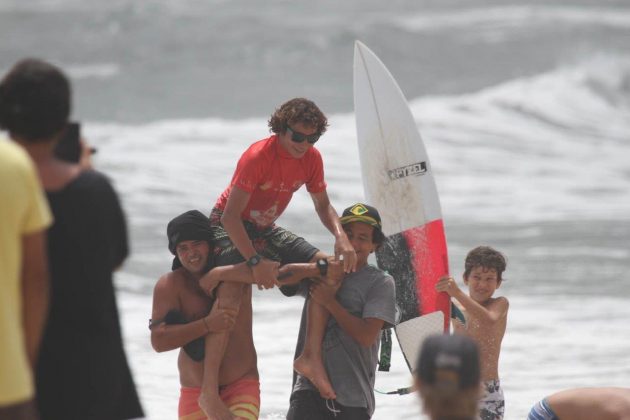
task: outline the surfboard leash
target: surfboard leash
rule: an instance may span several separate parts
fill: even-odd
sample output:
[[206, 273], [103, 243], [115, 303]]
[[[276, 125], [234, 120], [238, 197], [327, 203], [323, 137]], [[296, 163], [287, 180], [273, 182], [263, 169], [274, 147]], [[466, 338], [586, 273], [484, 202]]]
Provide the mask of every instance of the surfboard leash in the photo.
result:
[[394, 391], [385, 392], [375, 389], [374, 389], [377, 393], [385, 395], [405, 395], [413, 392], [415, 387], [411, 386], [404, 388], [400, 388]]
[[381, 331], [381, 346], [379, 360], [379, 366], [378, 370], [387, 372], [390, 370], [391, 362], [392, 341], [391, 334], [391, 329], [386, 329]]

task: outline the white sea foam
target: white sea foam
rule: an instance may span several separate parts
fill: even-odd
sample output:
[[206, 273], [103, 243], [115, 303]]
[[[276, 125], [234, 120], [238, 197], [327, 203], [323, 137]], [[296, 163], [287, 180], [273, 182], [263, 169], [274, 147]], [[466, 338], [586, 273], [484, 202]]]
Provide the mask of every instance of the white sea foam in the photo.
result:
[[[627, 320], [630, 316], [630, 307], [624, 297], [595, 299], [555, 296], [530, 295], [510, 298], [511, 304], [508, 328], [503, 344], [501, 364], [502, 383], [505, 390], [507, 406], [506, 419], [523, 419], [531, 406], [544, 396], [563, 388], [589, 386], [627, 386], [627, 379], [630, 374], [630, 337], [626, 332]], [[302, 302], [301, 298], [281, 299], [277, 291], [255, 292], [254, 334], [258, 353], [262, 393], [261, 419], [283, 418], [287, 408], [291, 383], [291, 366]], [[150, 348], [147, 320], [150, 315], [150, 297], [126, 292], [121, 295], [120, 303], [127, 352], [144, 405], [148, 419], [159, 420], [172, 418], [176, 413], [179, 388], [177, 372], [176, 351], [158, 354]], [[421, 418], [418, 401], [414, 395], [390, 396], [377, 394], [375, 420], [397, 418]], [[389, 391], [409, 385], [410, 377], [395, 340], [391, 372], [377, 374], [376, 389]], [[126, 284], [134, 279], [121, 279]]]
[[413, 14], [408, 16], [392, 18], [391, 20], [407, 30], [417, 32], [428, 32], [443, 31], [447, 28], [456, 29], [520, 29], [535, 30], [535, 26], [556, 24], [561, 23], [579, 25], [600, 25], [620, 29], [627, 30], [630, 25], [630, 9], [626, 8], [574, 6], [538, 5], [522, 6], [481, 7], [469, 8], [454, 8], [447, 11], [424, 11], [420, 14]]
[[[540, 221], [571, 220], [627, 219], [630, 209], [630, 174], [626, 160], [630, 147], [627, 93], [630, 70], [629, 61], [603, 57], [596, 61], [559, 68], [546, 74], [513, 81], [472, 94], [454, 97], [426, 97], [410, 102], [431, 157], [447, 221], [504, 223], [535, 222], [514, 231], [514, 241], [533, 241], [546, 232]], [[164, 243], [164, 225], [178, 212], [196, 207], [206, 212], [229, 181], [240, 153], [255, 139], [265, 136], [264, 119], [232, 120], [209, 119], [164, 121], [136, 126], [86, 123], [86, 136], [99, 147], [95, 164], [113, 177], [131, 219], [134, 248], [132, 265], [118, 277], [126, 347], [149, 419], [171, 419], [176, 411], [178, 388], [175, 352], [156, 354], [150, 347], [146, 325], [151, 310], [150, 287], [154, 279], [145, 276], [159, 266], [166, 269], [170, 257]], [[507, 400], [507, 419], [524, 418], [532, 404], [548, 393], [572, 386], [627, 386], [630, 339], [625, 333], [630, 310], [626, 297], [608, 298], [584, 295], [571, 280], [583, 275], [581, 265], [568, 266], [563, 287], [542, 276], [527, 276], [521, 259], [568, 261], [572, 258], [590, 258], [610, 262], [597, 265], [597, 279], [618, 276], [619, 265], [628, 258], [627, 250], [582, 241], [571, 246], [544, 243], [521, 250], [512, 260], [527, 283], [508, 283], [500, 289], [512, 300], [508, 328], [502, 353], [501, 374]], [[259, 355], [264, 419], [282, 419], [287, 408], [291, 379], [291, 365], [301, 306], [301, 299], [281, 299], [277, 291], [255, 293], [254, 333]], [[363, 198], [353, 114], [332, 115], [330, 129], [318, 145], [324, 157], [330, 197], [338, 208]], [[299, 192], [282, 218], [282, 225], [299, 232], [327, 251], [330, 247], [330, 236], [316, 221], [308, 194]], [[420, 418], [419, 404], [413, 395], [400, 397], [377, 395], [375, 419]], [[391, 373], [377, 375], [377, 390], [391, 390], [408, 385], [410, 377], [395, 343]], [[462, 255], [467, 251], [458, 244], [451, 244], [451, 254]]]
[[114, 63], [93, 63], [89, 64], [69, 64], [64, 66], [64, 70], [74, 79], [85, 79], [87, 78], [104, 79], [112, 78], [120, 73], [120, 66]]
[[[630, 61], [603, 57], [596, 61], [559, 69], [534, 77], [516, 80], [472, 94], [454, 97], [428, 97], [411, 101], [411, 107], [423, 135], [436, 177], [446, 220], [510, 222], [561, 220], [625, 219], [630, 212], [630, 173], [626, 158], [630, 153], [630, 105], [627, 100]], [[114, 176], [137, 222], [155, 220], [155, 215], [167, 216], [192, 206], [208, 210], [230, 179], [240, 154], [253, 140], [266, 136], [263, 119], [233, 120], [210, 119], [165, 121], [138, 126], [86, 124], [86, 134], [101, 149], [96, 157], [99, 166]], [[318, 145], [324, 157], [330, 196], [337, 207], [363, 198], [353, 114], [331, 116], [331, 127]], [[303, 224], [302, 215], [312, 207], [308, 194], [299, 192], [283, 219], [285, 224], [298, 227]]]

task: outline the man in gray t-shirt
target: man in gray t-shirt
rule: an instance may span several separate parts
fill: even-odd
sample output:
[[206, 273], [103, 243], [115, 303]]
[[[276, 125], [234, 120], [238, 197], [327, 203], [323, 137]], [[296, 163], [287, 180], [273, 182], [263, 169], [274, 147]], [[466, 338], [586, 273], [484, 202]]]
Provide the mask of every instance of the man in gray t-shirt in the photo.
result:
[[[336, 400], [324, 400], [310, 380], [298, 374], [295, 379], [291, 397], [291, 405], [287, 416], [287, 420], [332, 419], [341, 420], [368, 419], [372, 416], [375, 406], [374, 391], [375, 374], [378, 358], [380, 329], [393, 326], [395, 321], [395, 289], [394, 280], [380, 269], [367, 264], [368, 257], [384, 240], [378, 210], [365, 204], [357, 204], [346, 209], [340, 220], [357, 254], [357, 271], [345, 276], [338, 290], [324, 282], [312, 284], [303, 281], [297, 293], [312, 299], [326, 308], [330, 314], [322, 345], [322, 357], [324, 366], [336, 395]], [[307, 312], [305, 302], [299, 333], [296, 354], [302, 353], [306, 334]]]

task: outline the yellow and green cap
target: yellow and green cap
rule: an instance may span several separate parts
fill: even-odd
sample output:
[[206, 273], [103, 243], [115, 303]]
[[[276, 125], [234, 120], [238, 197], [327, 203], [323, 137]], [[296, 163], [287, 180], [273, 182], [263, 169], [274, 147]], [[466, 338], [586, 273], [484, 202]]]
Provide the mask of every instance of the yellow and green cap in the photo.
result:
[[381, 218], [376, 208], [363, 203], [357, 203], [345, 209], [342, 214], [340, 221], [342, 225], [353, 222], [361, 222], [372, 226], [382, 232]]

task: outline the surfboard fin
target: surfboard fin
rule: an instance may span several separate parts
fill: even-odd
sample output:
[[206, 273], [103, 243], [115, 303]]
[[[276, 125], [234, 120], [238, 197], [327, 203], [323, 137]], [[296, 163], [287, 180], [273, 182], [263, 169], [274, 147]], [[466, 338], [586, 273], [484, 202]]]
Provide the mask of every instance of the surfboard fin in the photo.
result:
[[462, 323], [463, 326], [466, 326], [466, 321], [465, 317], [463, 313], [457, 306], [452, 303], [451, 304], [451, 318], [457, 320]]

